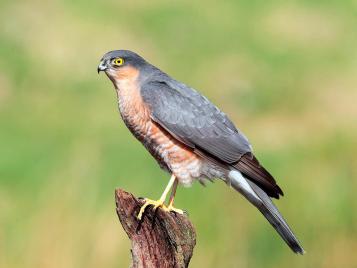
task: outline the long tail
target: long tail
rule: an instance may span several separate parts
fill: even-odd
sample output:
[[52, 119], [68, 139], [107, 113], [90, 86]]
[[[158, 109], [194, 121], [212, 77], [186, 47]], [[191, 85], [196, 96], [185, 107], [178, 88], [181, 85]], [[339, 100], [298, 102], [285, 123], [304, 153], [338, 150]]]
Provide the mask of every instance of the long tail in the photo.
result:
[[252, 204], [259, 209], [259, 210], [284, 240], [288, 245], [295, 253], [304, 254], [305, 252], [298, 240], [274, 204], [267, 194], [253, 182], [243, 176], [240, 172], [236, 170], [230, 171], [228, 176], [231, 184], [233, 188], [239, 192]]

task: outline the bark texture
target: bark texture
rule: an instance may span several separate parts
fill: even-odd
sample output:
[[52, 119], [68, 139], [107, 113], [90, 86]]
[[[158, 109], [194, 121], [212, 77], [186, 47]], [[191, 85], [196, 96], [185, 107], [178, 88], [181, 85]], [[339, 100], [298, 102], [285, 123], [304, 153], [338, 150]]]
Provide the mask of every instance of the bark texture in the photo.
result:
[[137, 198], [133, 195], [120, 189], [115, 190], [116, 208], [119, 219], [132, 244], [132, 268], [153, 268], [174, 267], [176, 268], [187, 267], [192, 256], [194, 247], [196, 243], [196, 236], [194, 227], [186, 215], [180, 215], [172, 212], [168, 213], [159, 208], [154, 212], [151, 206], [147, 208], [141, 221], [137, 219], [140, 208], [144, 203], [144, 200]]

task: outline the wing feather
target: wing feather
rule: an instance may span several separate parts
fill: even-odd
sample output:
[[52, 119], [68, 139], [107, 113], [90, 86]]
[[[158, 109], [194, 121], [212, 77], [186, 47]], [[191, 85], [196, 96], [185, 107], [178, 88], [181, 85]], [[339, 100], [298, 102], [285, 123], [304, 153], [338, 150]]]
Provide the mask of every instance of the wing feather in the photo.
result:
[[158, 123], [185, 144], [193, 148], [197, 146], [201, 148], [225, 162], [230, 164], [238, 161], [243, 154], [251, 151], [250, 145], [245, 136], [241, 134], [221, 111], [201, 95], [195, 92], [189, 92], [173, 88], [164, 83], [152, 82], [142, 87], [141, 93], [145, 102], [150, 106], [152, 114], [151, 115], [152, 119]]
[[250, 143], [243, 133], [237, 129], [229, 118], [206, 98], [193, 89], [170, 78], [165, 78], [145, 83], [141, 88], [141, 94], [144, 101], [150, 107], [152, 120], [156, 122], [182, 143], [200, 152], [200, 155], [205, 155], [210, 158], [213, 158], [237, 169], [254, 181], [266, 191], [270, 196], [277, 197], [283, 193], [269, 172], [262, 167], [253, 155]]

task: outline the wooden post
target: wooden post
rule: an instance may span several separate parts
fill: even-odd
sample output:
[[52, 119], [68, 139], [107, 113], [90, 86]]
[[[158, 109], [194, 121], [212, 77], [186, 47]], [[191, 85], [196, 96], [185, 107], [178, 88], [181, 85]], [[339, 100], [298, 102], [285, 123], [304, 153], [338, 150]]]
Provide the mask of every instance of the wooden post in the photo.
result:
[[159, 208], [154, 212], [151, 206], [147, 208], [143, 216], [142, 220], [138, 220], [137, 217], [139, 211], [144, 202], [142, 199], [138, 199], [131, 194], [120, 189], [116, 189], [115, 194], [117, 213], [121, 223], [131, 242], [132, 264], [132, 268], [149, 268], [174, 267], [176, 268], [187, 267], [193, 254], [193, 249], [196, 243], [196, 236], [194, 227], [186, 215], [180, 215], [173, 212], [168, 213]]

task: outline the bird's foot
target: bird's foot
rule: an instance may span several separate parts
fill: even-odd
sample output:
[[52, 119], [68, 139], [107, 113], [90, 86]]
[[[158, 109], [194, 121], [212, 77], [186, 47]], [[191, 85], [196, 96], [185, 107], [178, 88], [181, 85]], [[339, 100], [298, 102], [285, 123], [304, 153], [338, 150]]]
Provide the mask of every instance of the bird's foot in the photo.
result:
[[141, 208], [140, 209], [139, 213], [137, 217], [140, 221], [141, 219], [143, 214], [147, 206], [153, 205], [153, 210], [155, 210], [159, 207], [164, 208], [168, 208], [164, 205], [164, 201], [160, 199], [158, 200], [153, 200], [145, 198], [145, 202]]
[[181, 214], [181, 215], [185, 213], [183, 210], [176, 208], [171, 205], [167, 206], [169, 207], [164, 206], [166, 207], [163, 207], [163, 210], [167, 212], [171, 212], [172, 211], [176, 213]]
[[166, 212], [172, 212], [172, 211], [179, 214], [184, 214], [184, 211], [180, 209], [173, 207], [171, 203], [169, 206], [167, 206], [165, 205], [163, 200], [159, 199], [160, 200], [153, 200], [145, 198], [145, 202], [142, 207], [141, 207], [137, 217], [140, 221], [141, 220], [144, 212], [147, 207], [151, 205], [153, 206], [153, 210], [155, 211], [156, 209], [160, 207], [161, 208]]

